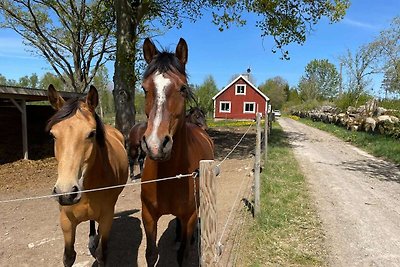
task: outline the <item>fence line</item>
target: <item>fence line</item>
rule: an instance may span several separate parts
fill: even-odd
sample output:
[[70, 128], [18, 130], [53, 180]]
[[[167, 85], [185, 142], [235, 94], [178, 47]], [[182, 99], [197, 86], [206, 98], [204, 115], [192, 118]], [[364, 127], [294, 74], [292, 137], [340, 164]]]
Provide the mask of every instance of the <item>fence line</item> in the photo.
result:
[[[245, 184], [246, 179], [243, 179], [238, 190], [234, 201], [230, 211], [228, 217], [226, 221], [219, 239], [217, 245], [218, 248], [222, 255], [223, 247], [222, 240], [223, 238], [229, 222], [233, 213], [235, 206], [237, 209], [237, 203], [240, 193], [244, 193], [242, 191], [243, 185]], [[252, 179], [247, 179], [247, 184], [246, 182], [247, 187], [250, 183]], [[250, 192], [247, 194], [249, 195], [252, 193]], [[219, 257], [218, 261], [222, 258], [220, 257]], [[247, 189], [243, 190], [243, 191], [247, 191], [245, 190]], [[239, 202], [240, 204], [240, 201]]]
[[[73, 192], [71, 192], [56, 194], [40, 196], [29, 197], [14, 199], [4, 200], [0, 200], [0, 204], [15, 202], [33, 200], [35, 200], [47, 198], [51, 198], [55, 197], [68, 195], [73, 194], [92, 192], [113, 189], [128, 186], [134, 185], [138, 185], [155, 182], [176, 179], [193, 176], [195, 172], [194, 173], [188, 174], [181, 174], [174, 176], [159, 179], [155, 179], [150, 181], [133, 183], [127, 183], [122, 185], [118, 185], [106, 187], [84, 190]], [[253, 124], [252, 122], [247, 130], [240, 139], [239, 141], [232, 149], [217, 166], [218, 167], [229, 157], [241, 142], [250, 129]]]
[[249, 131], [252, 126], [253, 126], [254, 122], [252, 122], [249, 126], [247, 130], [242, 136], [238, 142], [233, 148], [225, 157], [218, 165], [217, 163], [217, 167], [218, 167], [229, 157], [232, 152], [233, 154], [233, 152], [241, 142], [246, 135]]
[[33, 200], [48, 198], [52, 198], [55, 197], [68, 195], [81, 193], [85, 193], [98, 191], [107, 190], [123, 187], [135, 185], [147, 184], [149, 183], [165, 181], [175, 179], [179, 179], [187, 177], [196, 176], [198, 172], [194, 172], [190, 174], [181, 174], [174, 176], [157, 179], [142, 182], [128, 183], [120, 185], [111, 186], [84, 190], [73, 192], [62, 193], [49, 195], [22, 198], [6, 200], [2, 200], [1, 199], [0, 204], [7, 203], [22, 201]]
[[240, 194], [244, 183], [246, 179], [242, 179], [242, 181], [238, 191], [236, 195], [235, 199], [231, 208], [227, 219], [224, 226], [220, 237], [217, 244], [220, 248], [222, 246], [221, 242], [227, 227], [229, 221], [237, 202], [239, 195]]
[[[233, 252], [236, 247], [237, 252], [241, 247], [243, 238], [242, 239], [242, 235], [244, 228], [244, 227], [247, 217], [247, 212], [243, 211], [241, 213], [241, 220], [238, 227], [238, 232], [235, 237], [235, 241], [233, 244], [232, 250]], [[247, 200], [250, 199], [251, 193], [251, 179], [249, 179], [246, 187], [248, 191], [247, 196]], [[234, 257], [233, 262], [230, 266], [236, 266], [237, 259], [239, 255], [239, 253], [235, 253]], [[251, 205], [250, 207], [246, 207], [251, 211], [251, 207], [252, 209]], [[237, 237], [239, 237], [239, 241], [237, 242], [236, 243]], [[254, 213], [254, 212], [255, 211], [251, 212]]]

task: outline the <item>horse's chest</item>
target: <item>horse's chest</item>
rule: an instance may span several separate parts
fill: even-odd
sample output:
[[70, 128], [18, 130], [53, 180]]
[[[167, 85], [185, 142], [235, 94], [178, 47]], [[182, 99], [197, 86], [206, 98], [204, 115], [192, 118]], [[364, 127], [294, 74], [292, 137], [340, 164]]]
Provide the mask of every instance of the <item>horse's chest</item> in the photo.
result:
[[147, 192], [141, 196], [145, 198], [145, 202], [149, 204], [159, 211], [162, 214], [174, 214], [189, 210], [194, 209], [194, 197], [193, 193], [188, 182], [176, 181], [174, 182], [160, 182], [156, 185], [151, 188], [151, 192], [147, 191], [143, 188], [143, 192]]

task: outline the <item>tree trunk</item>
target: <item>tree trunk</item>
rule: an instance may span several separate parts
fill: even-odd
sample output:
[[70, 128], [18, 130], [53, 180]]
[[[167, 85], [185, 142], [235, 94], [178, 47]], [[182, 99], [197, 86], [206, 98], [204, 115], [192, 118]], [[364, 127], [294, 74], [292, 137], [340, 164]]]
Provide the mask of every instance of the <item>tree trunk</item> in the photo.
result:
[[131, 6], [129, 5], [127, 0], [115, 0], [114, 3], [116, 15], [117, 29], [117, 49], [115, 63], [115, 70], [113, 79], [114, 83], [114, 88], [113, 92], [116, 115], [115, 120], [116, 128], [122, 132], [126, 141], [128, 138], [129, 132], [131, 128], [135, 123], [135, 109], [134, 105], [135, 89], [135, 84], [136, 80], [135, 75], [135, 54], [136, 32], [137, 24], [136, 26]]

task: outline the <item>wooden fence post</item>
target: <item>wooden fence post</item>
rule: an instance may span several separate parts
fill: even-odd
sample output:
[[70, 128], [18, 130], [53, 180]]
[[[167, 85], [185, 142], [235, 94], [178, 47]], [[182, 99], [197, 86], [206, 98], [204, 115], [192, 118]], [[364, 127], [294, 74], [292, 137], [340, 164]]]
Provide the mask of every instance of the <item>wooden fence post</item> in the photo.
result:
[[199, 209], [201, 242], [201, 247], [199, 253], [200, 258], [199, 261], [202, 267], [216, 266], [219, 256], [217, 252], [217, 223], [216, 200], [216, 195], [214, 165], [214, 160], [202, 160], [200, 163], [200, 175], [199, 179], [200, 189], [200, 205]]
[[264, 134], [264, 168], [267, 161], [268, 149], [269, 125], [268, 111], [265, 112], [265, 117]]
[[261, 127], [260, 123], [261, 119], [261, 113], [257, 113], [256, 118], [256, 147], [255, 156], [254, 175], [255, 183], [254, 181], [255, 189], [255, 193], [254, 208], [255, 216], [259, 215], [260, 211], [260, 164], [261, 144]]

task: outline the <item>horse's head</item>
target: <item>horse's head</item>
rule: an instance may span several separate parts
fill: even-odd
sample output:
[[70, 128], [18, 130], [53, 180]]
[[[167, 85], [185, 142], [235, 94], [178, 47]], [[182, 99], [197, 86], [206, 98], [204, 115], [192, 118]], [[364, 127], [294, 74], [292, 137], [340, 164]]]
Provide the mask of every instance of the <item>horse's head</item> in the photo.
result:
[[186, 120], [189, 122], [197, 125], [204, 130], [207, 130], [208, 128], [206, 121], [206, 117], [205, 114], [201, 108], [197, 107], [191, 107], [186, 117]]
[[82, 99], [75, 98], [65, 101], [55, 89], [52, 84], [48, 88], [48, 98], [51, 104], [57, 111], [50, 119], [46, 128], [54, 138], [54, 150], [55, 156], [58, 162], [58, 177], [53, 190], [53, 194], [67, 194], [57, 198], [60, 205], [71, 205], [77, 203], [81, 198], [81, 194], [76, 192], [83, 190], [83, 180], [86, 170], [93, 165], [96, 152], [96, 143], [104, 147], [104, 129], [103, 125], [95, 112], [95, 109], [98, 103], [98, 94], [96, 88], [91, 86], [86, 98]]
[[145, 92], [145, 112], [148, 119], [147, 128], [143, 137], [142, 147], [152, 160], [166, 160], [170, 158], [173, 142], [173, 135], [183, 126], [185, 118], [185, 100], [192, 95], [190, 89], [187, 85], [187, 80], [185, 68], [188, 57], [188, 48], [184, 39], [180, 39], [176, 49], [175, 53], [165, 52], [159, 52], [153, 43], [147, 38], [144, 43], [143, 50], [145, 59], [148, 65], [143, 78], [142, 86]]

